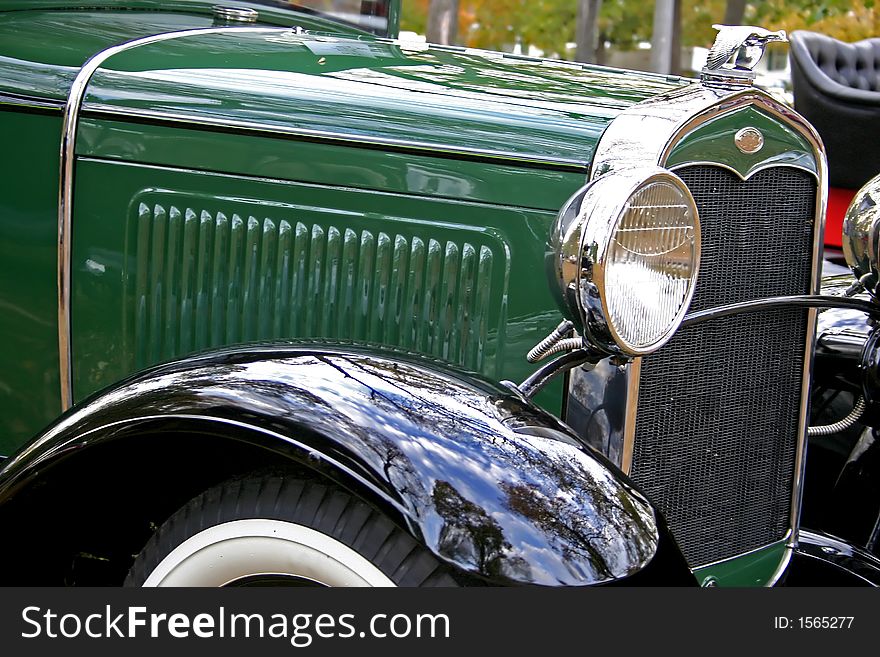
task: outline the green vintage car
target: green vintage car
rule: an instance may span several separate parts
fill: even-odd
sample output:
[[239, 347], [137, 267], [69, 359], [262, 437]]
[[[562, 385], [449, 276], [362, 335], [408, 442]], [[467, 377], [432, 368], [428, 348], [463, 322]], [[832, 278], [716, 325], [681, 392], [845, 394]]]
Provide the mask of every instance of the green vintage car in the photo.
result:
[[819, 291], [826, 170], [821, 140], [800, 116], [753, 87], [741, 54], [763, 49], [767, 34], [747, 34], [699, 80], [398, 40], [399, 0], [256, 1], [148, 0], [8, 0], [0, 11], [0, 129], [5, 147], [0, 199], [0, 467], [0, 582], [25, 584], [308, 585], [661, 584], [880, 583], [880, 564], [864, 542], [847, 542], [799, 527], [817, 308], [765, 302], [772, 297], [805, 298]]

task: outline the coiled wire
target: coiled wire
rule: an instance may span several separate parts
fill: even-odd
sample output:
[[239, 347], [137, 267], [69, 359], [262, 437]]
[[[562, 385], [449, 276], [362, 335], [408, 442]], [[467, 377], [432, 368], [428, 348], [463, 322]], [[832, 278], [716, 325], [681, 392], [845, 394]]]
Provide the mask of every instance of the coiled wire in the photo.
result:
[[[541, 360], [548, 355], [582, 347], [582, 342], [580, 338], [571, 338], [563, 340], [574, 328], [573, 322], [564, 319], [550, 334], [528, 352], [526, 357], [529, 363], [535, 363]], [[577, 341], [573, 346], [569, 345], [573, 341]]]
[[853, 426], [861, 417], [866, 409], [865, 400], [863, 396], [859, 396], [856, 401], [852, 410], [847, 416], [840, 420], [831, 424], [827, 425], [812, 426], [807, 429], [807, 436], [826, 436], [841, 432]]

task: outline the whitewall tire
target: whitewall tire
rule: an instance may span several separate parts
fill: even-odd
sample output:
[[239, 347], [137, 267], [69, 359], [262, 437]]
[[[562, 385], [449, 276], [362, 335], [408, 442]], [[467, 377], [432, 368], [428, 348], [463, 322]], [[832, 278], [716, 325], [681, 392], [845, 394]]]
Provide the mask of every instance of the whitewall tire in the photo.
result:
[[125, 584], [137, 586], [257, 586], [280, 585], [303, 586], [456, 586], [448, 567], [396, 525], [385, 514], [336, 485], [276, 474], [251, 476], [231, 480], [201, 493], [164, 522], [134, 561]]

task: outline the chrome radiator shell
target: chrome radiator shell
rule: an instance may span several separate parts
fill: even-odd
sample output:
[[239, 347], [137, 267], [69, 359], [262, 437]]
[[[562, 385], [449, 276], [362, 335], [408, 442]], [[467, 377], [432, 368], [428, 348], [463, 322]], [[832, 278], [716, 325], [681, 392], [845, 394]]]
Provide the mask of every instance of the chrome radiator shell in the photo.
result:
[[[677, 401], [671, 387], [660, 395], [655, 388], [665, 377], [705, 382], [714, 370], [704, 362], [702, 375], [696, 377], [694, 351], [705, 337], [682, 331], [677, 371], [668, 371], [663, 350], [675, 351], [675, 340], [652, 356], [624, 363], [607, 360], [592, 368], [571, 373], [566, 419], [587, 440], [621, 466], [663, 510], [692, 567], [703, 567], [777, 543], [796, 544], [803, 472], [808, 391], [815, 329], [815, 310], [787, 310], [773, 319], [765, 312], [706, 322], [708, 329], [692, 328], [713, 333], [715, 351], [709, 357], [725, 360], [728, 372], [694, 404], [682, 406], [677, 421], [669, 421]], [[826, 197], [826, 164], [824, 150], [814, 130], [797, 114], [755, 89], [716, 89], [695, 85], [641, 104], [620, 115], [601, 138], [591, 177], [653, 161], [691, 179], [686, 181], [704, 205], [714, 199], [732, 208], [725, 221], [736, 221], [742, 228], [736, 237], [721, 221], [719, 236], [705, 235], [702, 267], [730, 266], [758, 251], [771, 262], [776, 249], [792, 248], [795, 257], [779, 264], [783, 273], [799, 262], [800, 269], [784, 281], [768, 270], [755, 271], [749, 285], [737, 283], [723, 290], [724, 271], [712, 285], [716, 287], [701, 296], [699, 281], [692, 311], [737, 301], [786, 294], [814, 293], [818, 290]], [[806, 145], [802, 153], [782, 156], [758, 152], [742, 171], [742, 158], [735, 162], [734, 140], [709, 161], [678, 156], [684, 143], [704, 126], [738, 112], [745, 118], [764, 115], [784, 126]], [[754, 404], [762, 389], [789, 387], [783, 412], [772, 410], [777, 401], [769, 399], [756, 426], [744, 427], [741, 440], [728, 431], [723, 461], [708, 417], [742, 418], [742, 409]], [[738, 353], [749, 346], [747, 339], [727, 347], [718, 345], [726, 333], [747, 334], [764, 315], [764, 329], [780, 324], [792, 330], [775, 331], [777, 343], [784, 346], [788, 366], [783, 377], [770, 361], [769, 344], [753, 344], [747, 359], [737, 370]], [[768, 223], [788, 210], [798, 239], [768, 231]], [[713, 240], [726, 239], [745, 241], [727, 255], [727, 262], [713, 262]], [[764, 228], [749, 225], [759, 214], [761, 200], [771, 207], [764, 215]], [[703, 407], [703, 429], [691, 425], [696, 407]], [[678, 458], [689, 461], [690, 473], [683, 473]], [[756, 386], [742, 386], [747, 377], [757, 377]], [[711, 466], [724, 461], [720, 479]], [[771, 481], [772, 495], [760, 487]], [[756, 343], [766, 342], [766, 337], [753, 336]], [[767, 424], [768, 416], [776, 419], [774, 427]], [[684, 389], [691, 397], [700, 391]]]

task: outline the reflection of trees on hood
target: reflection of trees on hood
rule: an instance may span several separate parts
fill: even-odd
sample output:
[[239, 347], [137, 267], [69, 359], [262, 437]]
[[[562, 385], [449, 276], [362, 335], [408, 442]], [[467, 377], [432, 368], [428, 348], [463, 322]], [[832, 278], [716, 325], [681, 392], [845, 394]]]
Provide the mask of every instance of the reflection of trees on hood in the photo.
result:
[[440, 534], [439, 544], [442, 553], [453, 557], [461, 562], [471, 564], [480, 572], [490, 577], [507, 576], [529, 577], [529, 566], [522, 558], [510, 556], [512, 545], [505, 539], [502, 527], [480, 507], [462, 497], [454, 487], [445, 481], [436, 481], [432, 495], [435, 507], [444, 521]]

